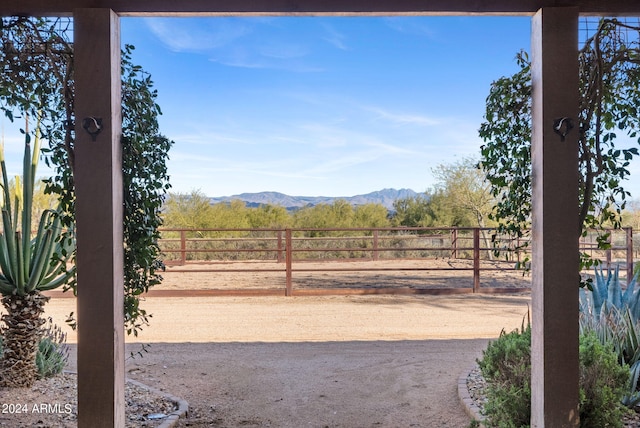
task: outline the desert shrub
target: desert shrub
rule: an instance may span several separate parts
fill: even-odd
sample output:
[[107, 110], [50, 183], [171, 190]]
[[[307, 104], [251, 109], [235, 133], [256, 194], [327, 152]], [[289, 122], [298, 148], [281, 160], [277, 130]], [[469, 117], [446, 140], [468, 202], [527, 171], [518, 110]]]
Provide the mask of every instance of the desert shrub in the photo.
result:
[[50, 317], [47, 324], [43, 327], [43, 336], [39, 343], [38, 351], [36, 355], [36, 363], [39, 378], [46, 378], [54, 376], [62, 372], [68, 360], [68, 349], [66, 345], [66, 335], [59, 326], [53, 324]]
[[495, 341], [491, 342], [483, 353], [483, 358], [478, 363], [482, 373], [488, 384], [486, 391], [487, 400], [485, 404], [486, 424], [491, 427], [503, 427], [507, 428], [529, 426], [531, 411], [530, 405], [531, 393], [531, 326], [527, 326], [509, 333], [502, 331], [499, 338]]
[[[485, 422], [486, 426], [504, 428], [529, 427], [531, 414], [530, 402], [531, 398], [531, 329], [529, 325], [509, 333], [502, 332], [498, 339], [490, 343], [478, 362], [483, 376], [487, 381], [485, 412], [487, 418]], [[621, 402], [629, 376], [629, 367], [620, 365], [612, 346], [602, 344], [593, 332], [580, 335], [580, 397], [579, 410], [581, 427], [622, 427], [621, 419], [624, 407]]]
[[621, 366], [618, 361], [617, 356], [610, 345], [603, 345], [593, 332], [581, 336], [580, 345], [580, 423], [582, 427], [622, 427], [623, 408], [621, 401], [625, 391], [625, 386], [629, 378], [629, 366]]

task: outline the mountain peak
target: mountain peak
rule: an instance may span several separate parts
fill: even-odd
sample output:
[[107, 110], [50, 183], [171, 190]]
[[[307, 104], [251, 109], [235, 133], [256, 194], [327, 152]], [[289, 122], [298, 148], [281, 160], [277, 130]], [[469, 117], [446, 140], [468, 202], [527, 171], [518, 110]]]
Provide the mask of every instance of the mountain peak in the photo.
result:
[[230, 196], [216, 197], [210, 198], [212, 204], [228, 202], [232, 200], [240, 200], [244, 202], [249, 206], [258, 206], [264, 204], [283, 206], [289, 210], [300, 208], [309, 205], [330, 204], [337, 200], [344, 200], [353, 205], [362, 205], [370, 203], [377, 203], [382, 205], [388, 209], [392, 209], [394, 200], [410, 197], [415, 197], [418, 193], [410, 189], [405, 188], [401, 189], [385, 188], [380, 190], [361, 195], [334, 197], [319, 196], [315, 197], [305, 196], [292, 196], [273, 191], [267, 191], [255, 193], [244, 193]]

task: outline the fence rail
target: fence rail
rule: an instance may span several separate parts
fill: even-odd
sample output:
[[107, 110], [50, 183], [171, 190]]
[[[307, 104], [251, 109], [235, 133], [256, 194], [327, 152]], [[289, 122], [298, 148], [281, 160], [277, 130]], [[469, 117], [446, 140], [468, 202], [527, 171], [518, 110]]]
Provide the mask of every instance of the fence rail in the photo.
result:
[[[260, 272], [283, 272], [285, 279], [284, 294], [288, 296], [295, 294], [303, 294], [303, 290], [294, 290], [294, 274], [300, 272], [347, 272], [432, 271], [463, 270], [470, 271], [474, 281], [466, 292], [502, 292], [508, 289], [481, 287], [481, 272], [489, 270], [516, 270], [516, 263], [525, 261], [530, 252], [525, 240], [507, 238], [496, 235], [495, 230], [475, 228], [364, 228], [236, 229], [163, 229], [160, 244], [169, 273]], [[631, 228], [611, 232], [608, 250], [599, 250], [593, 234], [589, 234], [580, 240], [580, 249], [609, 266], [613, 264], [623, 265], [627, 277], [633, 276], [633, 232]], [[307, 262], [344, 261], [375, 261], [426, 260], [435, 258], [458, 260], [462, 259], [472, 261], [470, 267], [407, 267], [400, 264], [391, 266], [345, 264], [339, 267], [334, 264], [309, 267]], [[495, 249], [502, 249], [501, 257], [512, 262], [510, 267], [488, 265], [482, 262], [495, 260]], [[261, 261], [249, 268], [245, 265], [238, 269], [230, 268], [228, 264], [240, 261]], [[428, 290], [414, 289], [401, 291], [420, 293]]]

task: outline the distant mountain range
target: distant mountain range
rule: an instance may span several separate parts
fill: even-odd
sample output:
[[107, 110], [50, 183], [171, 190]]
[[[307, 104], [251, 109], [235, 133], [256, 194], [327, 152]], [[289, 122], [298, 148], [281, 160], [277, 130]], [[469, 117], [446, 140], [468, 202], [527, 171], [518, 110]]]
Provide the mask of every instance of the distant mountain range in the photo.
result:
[[398, 199], [417, 196], [418, 193], [410, 189], [385, 189], [365, 194], [353, 196], [335, 197], [328, 197], [320, 196], [316, 197], [302, 196], [291, 196], [277, 192], [244, 193], [236, 195], [210, 198], [212, 204], [228, 202], [232, 200], [240, 200], [245, 202], [249, 207], [253, 207], [266, 204], [276, 205], [284, 207], [288, 210], [294, 210], [306, 206], [313, 206], [319, 204], [331, 204], [337, 200], [344, 200], [353, 205], [363, 205], [369, 203], [375, 203], [383, 205], [389, 210], [393, 209], [393, 202]]

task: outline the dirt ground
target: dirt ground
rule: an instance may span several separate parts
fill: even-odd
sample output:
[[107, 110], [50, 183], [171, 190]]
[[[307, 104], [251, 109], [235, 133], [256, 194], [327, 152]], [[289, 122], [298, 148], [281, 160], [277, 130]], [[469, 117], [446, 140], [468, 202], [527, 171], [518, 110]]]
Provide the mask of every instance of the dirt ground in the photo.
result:
[[[128, 352], [135, 353], [146, 343], [149, 352], [126, 361], [127, 376], [187, 400], [190, 408], [188, 418], [179, 422], [182, 427], [237, 427], [242, 426], [303, 427], [467, 427], [470, 420], [457, 397], [457, 381], [460, 374], [468, 370], [481, 354], [489, 339], [497, 337], [502, 329], [511, 330], [520, 326], [530, 303], [529, 293], [513, 295], [397, 296], [248, 297], [148, 297], [142, 306], [154, 315], [150, 324], [134, 342], [126, 344]], [[75, 299], [54, 298], [47, 304], [47, 312], [59, 325], [75, 308]], [[164, 287], [185, 286], [186, 282], [175, 284], [168, 275]], [[75, 369], [75, 348], [73, 344], [69, 368]], [[74, 344], [76, 337], [69, 331], [69, 342]]]
[[[441, 258], [437, 259], [316, 262], [293, 262], [292, 282], [294, 290], [298, 289], [303, 290], [323, 288], [328, 289], [340, 289], [354, 287], [360, 287], [370, 289], [389, 287], [432, 288], [436, 287], [457, 288], [473, 288], [473, 260]], [[189, 264], [182, 266], [169, 266], [163, 276], [165, 281], [155, 289], [162, 290], [193, 289], [246, 289], [285, 288], [285, 263], [249, 261], [211, 264]], [[530, 288], [530, 276], [520, 271], [513, 270], [515, 263], [502, 261], [481, 261], [480, 287]], [[215, 269], [217, 272], [201, 272]]]

